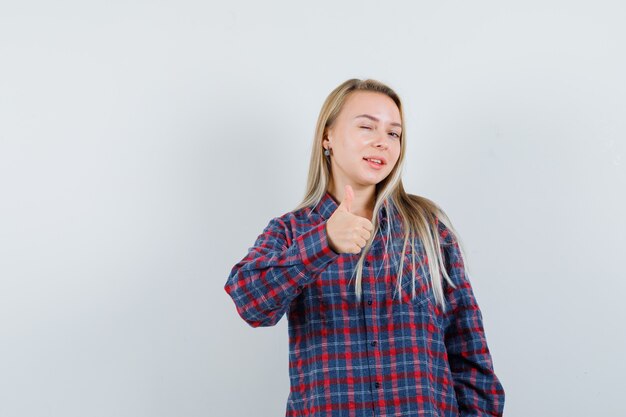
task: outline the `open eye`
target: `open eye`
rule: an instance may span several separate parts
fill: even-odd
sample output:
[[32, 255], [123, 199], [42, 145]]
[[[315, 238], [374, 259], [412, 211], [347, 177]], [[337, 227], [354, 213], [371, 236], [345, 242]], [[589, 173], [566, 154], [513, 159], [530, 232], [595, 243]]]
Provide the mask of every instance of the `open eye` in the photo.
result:
[[400, 135], [395, 132], [390, 132], [390, 133], [392, 136], [395, 135], [395, 137], [399, 139], [400, 137]]

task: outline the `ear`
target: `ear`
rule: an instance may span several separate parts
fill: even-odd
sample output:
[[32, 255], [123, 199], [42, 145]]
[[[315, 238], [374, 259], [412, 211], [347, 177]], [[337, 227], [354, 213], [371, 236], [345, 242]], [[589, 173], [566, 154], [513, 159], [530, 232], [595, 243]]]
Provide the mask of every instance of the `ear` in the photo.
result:
[[323, 136], [324, 140], [330, 141], [331, 139], [330, 135], [332, 134], [333, 128], [335, 126], [326, 126], [324, 130]]

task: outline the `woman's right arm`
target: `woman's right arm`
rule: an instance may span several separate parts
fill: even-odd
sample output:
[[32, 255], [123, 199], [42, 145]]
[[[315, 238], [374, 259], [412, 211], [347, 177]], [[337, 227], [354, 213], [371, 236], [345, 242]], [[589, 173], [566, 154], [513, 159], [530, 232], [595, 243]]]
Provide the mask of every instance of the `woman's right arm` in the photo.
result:
[[303, 287], [318, 277], [328, 264], [340, 256], [330, 248], [326, 228], [325, 220], [291, 239], [289, 226], [280, 218], [273, 218], [257, 238], [253, 246], [248, 249], [248, 254], [232, 268], [224, 288], [233, 300], [239, 314], [251, 327], [274, 326], [288, 309], [292, 300], [302, 291]]

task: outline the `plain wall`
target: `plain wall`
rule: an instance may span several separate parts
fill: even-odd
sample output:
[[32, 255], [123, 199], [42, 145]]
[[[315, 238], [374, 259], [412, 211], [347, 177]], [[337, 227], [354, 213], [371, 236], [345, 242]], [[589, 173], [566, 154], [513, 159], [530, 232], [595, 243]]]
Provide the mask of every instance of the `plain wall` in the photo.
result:
[[626, 7], [622, 1], [463, 1], [219, 2], [166, 0], [157, 2], [11, 1], [0, 4], [0, 416], [230, 417], [283, 415], [289, 388], [287, 317], [271, 328], [250, 328], [238, 315], [223, 287], [232, 266], [241, 259], [270, 219], [294, 208], [303, 196], [314, 128], [324, 98], [347, 78], [376, 78], [397, 89], [405, 104], [407, 157], [403, 183], [409, 192], [431, 198], [444, 208], [461, 234], [496, 371], [506, 391], [505, 416], [623, 416], [624, 337], [626, 152]]

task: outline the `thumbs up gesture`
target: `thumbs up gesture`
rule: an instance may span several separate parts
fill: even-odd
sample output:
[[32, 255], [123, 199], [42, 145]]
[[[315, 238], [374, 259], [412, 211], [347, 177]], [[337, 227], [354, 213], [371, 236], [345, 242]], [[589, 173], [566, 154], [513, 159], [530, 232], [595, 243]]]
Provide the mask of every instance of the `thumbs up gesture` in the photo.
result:
[[326, 227], [329, 244], [332, 250], [338, 253], [349, 253], [356, 254], [360, 252], [370, 237], [374, 227], [371, 221], [355, 214], [351, 213], [351, 207], [354, 197], [354, 193], [351, 185], [345, 185], [345, 195], [343, 200], [328, 220]]

